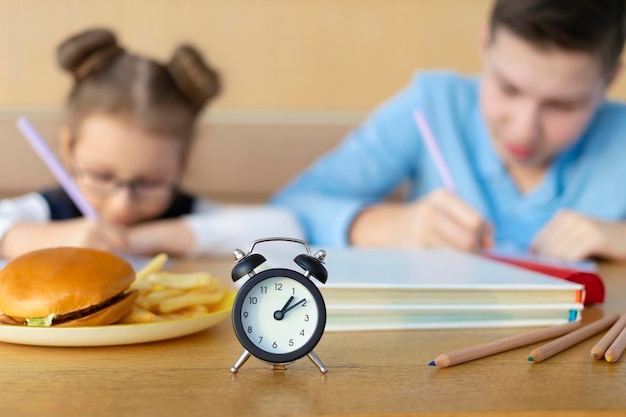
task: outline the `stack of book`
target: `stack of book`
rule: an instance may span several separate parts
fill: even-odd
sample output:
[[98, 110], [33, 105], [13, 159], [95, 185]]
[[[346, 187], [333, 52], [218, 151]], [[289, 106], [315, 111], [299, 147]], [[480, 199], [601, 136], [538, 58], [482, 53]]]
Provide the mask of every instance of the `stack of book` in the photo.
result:
[[553, 325], [580, 320], [585, 300], [585, 289], [584, 285], [515, 266], [482, 256], [448, 250], [351, 249], [327, 249], [326, 265], [329, 277], [327, 283], [320, 286], [327, 308], [327, 331], [439, 328], [463, 328], [537, 326]]

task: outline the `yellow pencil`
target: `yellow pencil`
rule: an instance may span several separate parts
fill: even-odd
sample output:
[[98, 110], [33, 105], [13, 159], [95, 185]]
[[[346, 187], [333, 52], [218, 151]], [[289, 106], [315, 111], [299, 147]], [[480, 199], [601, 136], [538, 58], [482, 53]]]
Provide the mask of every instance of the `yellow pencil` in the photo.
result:
[[607, 362], [616, 362], [620, 357], [624, 351], [626, 347], [626, 327], [624, 327], [616, 338], [606, 351], [604, 355]]
[[609, 327], [618, 320], [619, 316], [615, 314], [596, 321], [588, 325], [582, 327], [551, 342], [532, 351], [528, 357], [528, 361], [535, 362], [539, 362], [544, 360], [576, 344]]
[[620, 333], [626, 326], [626, 312], [620, 318], [602, 338], [591, 350], [591, 356], [595, 359], [600, 359], [604, 356], [606, 351], [611, 344], [615, 341], [617, 337]]
[[570, 322], [565, 324], [542, 329], [521, 334], [498, 340], [480, 345], [462, 349], [440, 355], [428, 364], [431, 366], [447, 367], [510, 350], [524, 346], [568, 333], [580, 327], [581, 322]]

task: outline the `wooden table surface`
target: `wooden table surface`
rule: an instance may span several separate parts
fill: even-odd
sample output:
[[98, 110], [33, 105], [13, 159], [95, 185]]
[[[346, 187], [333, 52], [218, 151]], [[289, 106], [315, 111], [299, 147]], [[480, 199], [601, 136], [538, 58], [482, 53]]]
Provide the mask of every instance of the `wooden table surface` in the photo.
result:
[[[233, 416], [350, 415], [506, 416], [626, 416], [626, 357], [615, 364], [591, 359], [589, 352], [600, 334], [542, 363], [529, 363], [525, 358], [537, 344], [445, 369], [430, 367], [426, 364], [440, 353], [490, 341], [522, 332], [527, 329], [432, 330], [326, 333], [315, 350], [330, 371], [324, 375], [306, 358], [291, 364], [286, 371], [272, 371], [267, 364], [251, 358], [235, 376], [229, 370], [242, 351], [229, 318], [215, 327], [187, 337], [145, 344], [105, 347], [41, 347], [0, 343], [0, 412], [3, 417], [20, 416]], [[600, 270], [607, 288], [607, 299], [603, 305], [586, 308], [583, 315], [586, 323], [608, 313], [626, 312], [626, 265], [602, 265]], [[231, 260], [179, 262], [180, 270], [208, 270], [228, 280]]]

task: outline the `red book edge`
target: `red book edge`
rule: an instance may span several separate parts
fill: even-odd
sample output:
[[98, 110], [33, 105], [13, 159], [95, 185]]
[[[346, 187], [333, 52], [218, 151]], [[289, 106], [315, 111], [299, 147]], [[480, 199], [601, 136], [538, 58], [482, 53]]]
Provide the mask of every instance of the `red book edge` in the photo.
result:
[[585, 289], [585, 294], [584, 305], [603, 303], [605, 298], [605, 289], [604, 284], [600, 276], [593, 272], [587, 271], [582, 271], [565, 267], [561, 267], [527, 260], [516, 259], [498, 255], [486, 254], [487, 258], [502, 262], [565, 280], [583, 285]]

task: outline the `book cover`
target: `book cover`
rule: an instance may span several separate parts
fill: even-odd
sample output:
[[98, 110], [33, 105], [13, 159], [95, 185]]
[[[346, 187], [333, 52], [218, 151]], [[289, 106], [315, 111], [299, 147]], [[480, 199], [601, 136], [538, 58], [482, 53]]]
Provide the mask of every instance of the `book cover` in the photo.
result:
[[585, 289], [585, 305], [603, 303], [605, 298], [605, 289], [603, 281], [596, 271], [595, 265], [589, 262], [581, 263], [565, 263], [561, 264], [540, 259], [534, 259], [531, 257], [520, 257], [508, 254], [490, 253], [485, 254], [488, 258], [503, 262], [522, 268], [542, 273], [554, 277], [562, 279], [583, 285]]

